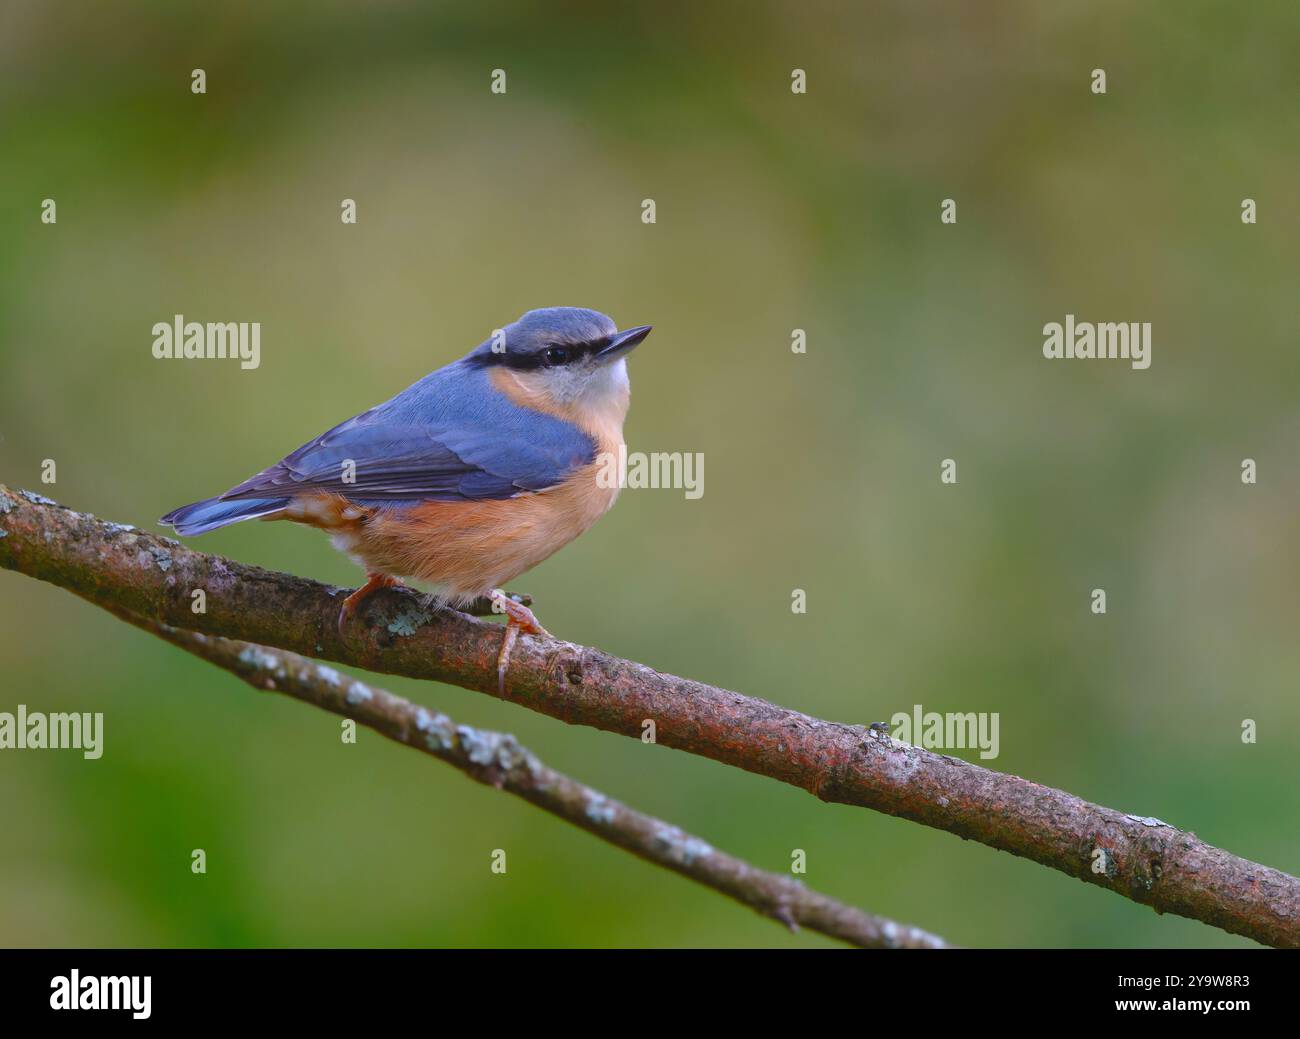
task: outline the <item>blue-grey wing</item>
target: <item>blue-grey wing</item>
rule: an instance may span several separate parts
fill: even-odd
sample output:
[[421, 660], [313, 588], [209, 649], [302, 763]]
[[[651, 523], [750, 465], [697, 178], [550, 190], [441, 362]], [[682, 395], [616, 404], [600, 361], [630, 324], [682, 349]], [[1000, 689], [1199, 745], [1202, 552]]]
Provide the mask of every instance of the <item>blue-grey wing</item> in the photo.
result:
[[595, 443], [582, 430], [560, 419], [519, 407], [493, 391], [480, 374], [450, 366], [422, 380], [393, 400], [354, 417], [305, 444], [279, 462], [220, 496], [225, 499], [280, 497], [314, 490], [334, 492], [356, 501], [373, 502], [501, 499], [554, 486], [595, 457]]

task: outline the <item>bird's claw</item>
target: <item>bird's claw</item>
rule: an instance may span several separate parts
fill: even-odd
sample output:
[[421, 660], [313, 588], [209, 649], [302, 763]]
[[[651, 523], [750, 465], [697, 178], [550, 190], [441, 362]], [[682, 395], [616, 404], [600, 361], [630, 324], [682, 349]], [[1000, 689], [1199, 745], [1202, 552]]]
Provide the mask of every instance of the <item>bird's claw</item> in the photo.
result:
[[340, 640], [344, 640], [347, 624], [365, 598], [381, 588], [402, 586], [402, 582], [399, 578], [377, 573], [368, 573], [366, 583], [347, 596], [341, 605], [337, 621], [337, 629]]
[[520, 632], [546, 638], [552, 638], [551, 634], [543, 627], [529, 608], [511, 598], [501, 590], [494, 590], [490, 596], [491, 600], [507, 618], [497, 667], [499, 695], [505, 695], [505, 681], [512, 650]]

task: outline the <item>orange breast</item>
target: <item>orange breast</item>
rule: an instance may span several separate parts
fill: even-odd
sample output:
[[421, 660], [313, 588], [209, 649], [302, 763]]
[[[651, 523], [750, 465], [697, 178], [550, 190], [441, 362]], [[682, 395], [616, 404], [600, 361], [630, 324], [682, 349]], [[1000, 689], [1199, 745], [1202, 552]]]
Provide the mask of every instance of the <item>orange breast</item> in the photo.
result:
[[589, 528], [613, 504], [619, 489], [601, 486], [599, 462], [580, 469], [562, 486], [509, 499], [477, 502], [427, 502], [405, 508], [379, 511], [336, 543], [364, 562], [368, 568], [397, 576], [410, 577], [432, 584], [437, 592], [452, 601], [471, 599], [500, 587], [547, 558]]

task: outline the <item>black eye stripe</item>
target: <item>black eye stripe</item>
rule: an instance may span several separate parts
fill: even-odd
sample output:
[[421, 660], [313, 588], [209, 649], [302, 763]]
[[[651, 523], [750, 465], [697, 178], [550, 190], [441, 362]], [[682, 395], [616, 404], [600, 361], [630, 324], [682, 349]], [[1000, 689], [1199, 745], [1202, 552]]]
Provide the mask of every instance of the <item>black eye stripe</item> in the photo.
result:
[[584, 342], [558, 342], [549, 343], [541, 352], [541, 356], [545, 357], [548, 351], [552, 349], [559, 349], [566, 352], [569, 362], [583, 357], [588, 356], [604, 348], [610, 341], [610, 337], [603, 337], [596, 340]]
[[[580, 343], [555, 341], [548, 342], [535, 351], [528, 353], [511, 352], [508, 346], [506, 352], [480, 354], [480, 363], [488, 365], [502, 365], [513, 370], [526, 371], [568, 365], [602, 350], [609, 345], [610, 337], [606, 336], [598, 339]], [[550, 351], [558, 348], [567, 352], [567, 359], [559, 364], [554, 363], [547, 357]]]

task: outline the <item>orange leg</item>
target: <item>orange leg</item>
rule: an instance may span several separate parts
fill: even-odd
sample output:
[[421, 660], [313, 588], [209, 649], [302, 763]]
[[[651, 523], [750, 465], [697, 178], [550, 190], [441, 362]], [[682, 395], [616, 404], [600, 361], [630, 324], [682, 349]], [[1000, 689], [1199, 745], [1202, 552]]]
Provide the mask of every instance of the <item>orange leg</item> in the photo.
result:
[[367, 582], [350, 594], [344, 601], [339, 612], [337, 625], [340, 638], [345, 638], [345, 630], [348, 622], [364, 599], [381, 588], [402, 586], [402, 580], [385, 574], [371, 572], [367, 572]]
[[507, 618], [502, 645], [498, 658], [498, 693], [505, 694], [505, 679], [512, 649], [520, 632], [547, 638], [553, 637], [540, 623], [529, 608], [517, 602], [498, 589], [491, 592], [489, 597]]

